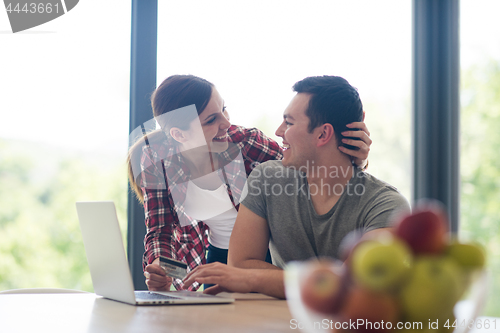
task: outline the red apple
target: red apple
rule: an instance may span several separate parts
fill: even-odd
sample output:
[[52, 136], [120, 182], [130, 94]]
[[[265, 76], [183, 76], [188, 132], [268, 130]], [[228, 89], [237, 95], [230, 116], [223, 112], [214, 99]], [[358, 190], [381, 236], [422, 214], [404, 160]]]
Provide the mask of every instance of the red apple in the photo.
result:
[[302, 284], [301, 289], [301, 297], [304, 304], [305, 305], [312, 310], [326, 314], [336, 314], [343, 303], [347, 289], [349, 278], [345, 269], [333, 270], [330, 264], [322, 263], [318, 263], [318, 265], [311, 271]]
[[400, 313], [399, 306], [396, 296], [383, 292], [377, 292], [363, 288], [359, 286], [353, 286], [347, 296], [343, 307], [340, 312], [341, 321], [356, 322], [360, 324], [354, 332], [387, 332], [395, 329]]
[[446, 248], [448, 241], [448, 220], [445, 212], [441, 205], [435, 202], [426, 202], [425, 204], [421, 204], [414, 209], [413, 213], [405, 216], [396, 224], [394, 232], [397, 236], [407, 242], [414, 254], [441, 254]]

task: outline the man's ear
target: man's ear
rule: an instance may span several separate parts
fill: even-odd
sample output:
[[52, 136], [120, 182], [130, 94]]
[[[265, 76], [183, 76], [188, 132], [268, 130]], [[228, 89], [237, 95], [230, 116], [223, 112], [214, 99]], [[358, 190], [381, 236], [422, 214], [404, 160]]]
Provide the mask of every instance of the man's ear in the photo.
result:
[[180, 129], [175, 127], [172, 127], [169, 132], [171, 137], [175, 140], [180, 143], [183, 143], [188, 140], [187, 139], [184, 132]]
[[362, 121], [364, 122], [365, 118], [365, 111], [363, 111]]
[[317, 147], [320, 147], [334, 140], [335, 133], [332, 125], [328, 123], [325, 123], [319, 127], [320, 131], [319, 130], [318, 136]]

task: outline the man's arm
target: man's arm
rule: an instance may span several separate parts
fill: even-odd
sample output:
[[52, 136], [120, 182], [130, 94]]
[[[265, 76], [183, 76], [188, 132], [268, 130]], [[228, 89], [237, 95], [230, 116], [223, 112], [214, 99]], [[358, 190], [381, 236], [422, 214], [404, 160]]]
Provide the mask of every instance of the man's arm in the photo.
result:
[[240, 206], [230, 239], [228, 258], [228, 265], [240, 268], [277, 269], [279, 268], [264, 261], [269, 245], [269, 227], [266, 219], [258, 215], [242, 204]]
[[391, 227], [387, 227], [385, 228], [381, 228], [369, 231], [363, 234], [363, 235], [360, 240], [361, 241], [368, 240], [372, 239], [377, 238], [377, 235], [382, 234], [389, 232], [389, 233], [393, 231], [393, 228]]
[[228, 265], [216, 263], [200, 266], [188, 274], [184, 281], [185, 284], [189, 285], [195, 282], [213, 284], [217, 285], [204, 291], [205, 293], [216, 294], [223, 291], [246, 293], [251, 292], [256, 292], [279, 298], [285, 298], [284, 281], [284, 272], [279, 268], [264, 261], [269, 243], [269, 231], [267, 220], [256, 214], [242, 204], [241, 204], [230, 240], [228, 259]]
[[[241, 274], [248, 274], [248, 278], [252, 287], [252, 291], [280, 298], [285, 298], [284, 281], [284, 275], [283, 270], [265, 261], [265, 257], [269, 246], [269, 227], [266, 219], [258, 215], [242, 204], [241, 204], [235, 224], [230, 239], [228, 259], [228, 266], [248, 269]], [[251, 272], [247, 271], [251, 268]]]
[[[202, 283], [217, 284], [205, 290], [204, 293], [211, 294], [217, 294], [221, 292], [236, 292], [243, 293], [256, 292], [283, 299], [286, 297], [284, 283], [284, 271], [275, 266], [271, 265], [260, 259], [255, 259], [250, 256], [249, 259], [239, 261], [239, 267], [248, 267], [245, 269], [226, 265], [219, 263], [214, 263], [198, 267], [188, 274], [184, 282], [187, 286], [195, 282]], [[365, 233], [362, 238], [363, 240], [372, 238], [381, 232], [385, 232], [390, 231], [390, 228], [382, 228]], [[240, 251], [240, 243], [238, 243], [231, 237], [230, 249], [237, 248], [238, 254], [234, 257], [244, 258], [247, 251]], [[241, 227], [242, 234], [247, 231], [253, 232]], [[242, 237], [242, 244], [248, 241]], [[351, 259], [347, 258], [346, 262]]]
[[[279, 298], [285, 299], [284, 271], [279, 268], [264, 261], [269, 239], [269, 232], [266, 220], [242, 205], [241, 206], [230, 241], [228, 265], [214, 263], [198, 267], [188, 274], [185, 280], [185, 284], [190, 285], [195, 282], [202, 283], [217, 284], [203, 292], [210, 294], [216, 294], [224, 291], [241, 293], [256, 292]], [[362, 236], [363, 240], [372, 238], [382, 232], [389, 232], [391, 228], [381, 228], [367, 232]]]

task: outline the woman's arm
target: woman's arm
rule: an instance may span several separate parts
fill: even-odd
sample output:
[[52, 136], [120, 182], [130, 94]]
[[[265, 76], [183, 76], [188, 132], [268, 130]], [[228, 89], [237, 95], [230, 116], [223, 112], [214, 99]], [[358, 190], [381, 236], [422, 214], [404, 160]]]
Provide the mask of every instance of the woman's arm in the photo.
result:
[[[188, 266], [188, 271], [196, 268], [199, 264], [205, 262], [206, 238], [205, 232], [206, 226], [201, 222], [195, 225], [191, 225], [180, 228], [177, 216], [172, 208], [170, 196], [166, 190], [144, 190], [144, 197], [145, 219], [146, 225], [145, 250], [143, 264], [145, 270], [152, 274], [148, 269], [157, 260], [160, 255], [170, 258], [184, 261]], [[199, 286], [198, 284], [186, 286], [178, 279], [174, 279], [173, 283], [176, 289], [186, 288], [190, 290], [196, 290]], [[161, 277], [154, 277], [158, 279]]]
[[[278, 160], [282, 159], [282, 149], [277, 142], [267, 136], [261, 131], [255, 128], [249, 129], [237, 126], [233, 126], [230, 130], [230, 134], [233, 138], [233, 142], [239, 142], [243, 143], [241, 150], [243, 156], [245, 160], [245, 165], [247, 170], [247, 174], [251, 173], [252, 164], [256, 162], [261, 163], [270, 160]], [[341, 151], [351, 156], [354, 164], [363, 170], [367, 169], [368, 163], [368, 156], [372, 142], [368, 128], [364, 122], [354, 122], [346, 126], [357, 130], [347, 131], [341, 134], [345, 136], [360, 138], [357, 140], [348, 139], [346, 143], [358, 147], [358, 150], [348, 149], [342, 146], [338, 147]]]
[[[171, 184], [165, 178], [163, 160], [158, 156], [166, 156], [162, 150], [158, 151], [158, 147], [154, 151], [149, 147], [145, 147], [141, 158], [140, 186], [142, 193], [145, 214], [146, 234], [144, 242], [145, 250], [143, 258], [143, 267], [147, 272], [147, 267], [161, 256], [184, 261], [188, 264], [188, 270], [195, 268], [199, 263], [204, 261], [204, 255], [206, 247], [205, 226], [201, 224], [181, 228], [177, 214], [173, 208], [174, 204], [171, 194], [167, 186]], [[183, 288], [183, 283], [176, 278], [173, 282], [177, 289]], [[188, 287], [193, 290], [197, 289], [198, 285]], [[156, 264], [153, 268], [159, 268]]]
[[235, 126], [233, 125], [228, 132], [233, 142], [241, 145], [241, 152], [244, 159], [247, 175], [251, 172], [256, 162], [261, 163], [270, 160], [279, 160], [283, 158], [282, 149], [276, 141], [266, 136], [263, 132], [256, 128], [249, 128], [249, 129], [239, 126]]
[[171, 278], [167, 277], [164, 271], [159, 265], [159, 256], [161, 255], [170, 258], [176, 258], [175, 249], [173, 242], [173, 231], [174, 219], [170, 211], [170, 207], [166, 207], [162, 199], [167, 194], [167, 190], [149, 190], [143, 189], [144, 197], [146, 232], [144, 243], [145, 250], [143, 258], [143, 267], [147, 285], [149, 290], [154, 291], [168, 291], [172, 282]]
[[173, 238], [175, 218], [171, 213], [170, 204], [163, 198], [168, 198], [168, 194], [166, 190], [151, 190], [143, 189], [146, 231], [144, 243], [145, 249], [143, 267], [150, 264], [161, 255], [167, 257], [176, 259], [174, 243], [172, 243]]

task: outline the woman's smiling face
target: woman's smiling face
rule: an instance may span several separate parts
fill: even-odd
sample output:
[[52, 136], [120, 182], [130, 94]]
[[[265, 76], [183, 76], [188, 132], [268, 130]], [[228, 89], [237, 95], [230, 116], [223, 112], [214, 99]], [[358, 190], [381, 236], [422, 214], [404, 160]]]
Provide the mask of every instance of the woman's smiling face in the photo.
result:
[[201, 114], [191, 122], [187, 131], [183, 131], [186, 139], [182, 144], [184, 150], [196, 148], [206, 144], [211, 152], [218, 153], [225, 151], [228, 147], [228, 137], [227, 130], [230, 126], [229, 117], [224, 105], [224, 101], [215, 87], [212, 90], [212, 94], [209, 102]]

